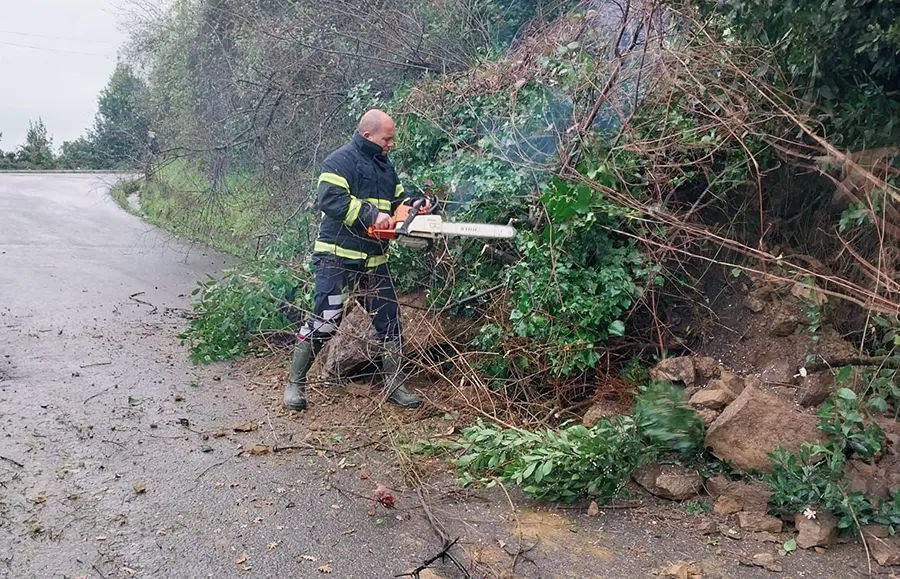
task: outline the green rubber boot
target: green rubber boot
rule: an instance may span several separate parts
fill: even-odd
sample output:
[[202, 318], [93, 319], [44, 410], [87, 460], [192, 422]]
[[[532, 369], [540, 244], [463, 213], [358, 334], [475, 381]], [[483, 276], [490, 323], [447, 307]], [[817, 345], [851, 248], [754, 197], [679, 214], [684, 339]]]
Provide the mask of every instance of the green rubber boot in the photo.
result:
[[387, 402], [405, 408], [419, 408], [422, 404], [422, 400], [415, 394], [409, 391], [405, 384], [405, 378], [401, 374], [402, 359], [399, 340], [387, 340], [384, 345], [382, 367], [385, 383], [385, 390], [387, 394]]
[[306, 392], [306, 376], [319, 350], [311, 340], [306, 339], [298, 342], [294, 350], [291, 368], [283, 399], [283, 405], [290, 410], [302, 410], [307, 407]]

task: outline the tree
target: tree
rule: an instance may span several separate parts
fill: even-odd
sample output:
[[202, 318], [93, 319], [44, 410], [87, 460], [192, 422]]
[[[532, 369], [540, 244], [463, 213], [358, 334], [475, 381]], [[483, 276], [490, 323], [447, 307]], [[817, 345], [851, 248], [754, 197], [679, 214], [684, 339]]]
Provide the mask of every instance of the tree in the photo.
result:
[[84, 137], [80, 137], [73, 141], [65, 141], [61, 147], [61, 154], [58, 160], [58, 164], [61, 168], [70, 169], [98, 169], [103, 168], [98, 161], [95, 147], [93, 143]]
[[[136, 166], [141, 160], [148, 136], [149, 122], [142, 106], [146, 91], [145, 84], [133, 72], [129, 66], [120, 62], [116, 67], [107, 85], [100, 94], [94, 128], [87, 138], [92, 149], [93, 164], [109, 168], [127, 166]], [[82, 155], [87, 152], [85, 144], [77, 141], [72, 144]]]
[[29, 120], [29, 128], [26, 135], [25, 143], [21, 148], [18, 153], [19, 160], [25, 162], [30, 169], [52, 169], [55, 165], [55, 158], [52, 148], [52, 137], [48, 136], [48, 131], [41, 118], [35, 123]]

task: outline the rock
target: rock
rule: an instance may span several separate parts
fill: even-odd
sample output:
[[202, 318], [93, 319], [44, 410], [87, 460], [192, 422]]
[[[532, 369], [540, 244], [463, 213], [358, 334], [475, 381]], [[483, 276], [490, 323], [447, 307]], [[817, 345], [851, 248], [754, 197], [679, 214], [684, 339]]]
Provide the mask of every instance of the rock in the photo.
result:
[[693, 386], [696, 378], [695, 373], [694, 364], [691, 357], [677, 357], [664, 359], [651, 369], [650, 375], [653, 380], [660, 381], [664, 381], [679, 382], [688, 387]]
[[742, 511], [737, 513], [739, 525], [742, 530], [753, 532], [761, 532], [780, 533], [782, 529], [782, 521], [775, 517], [769, 516], [763, 513]]
[[[320, 371], [326, 381], [344, 382], [365, 371], [375, 369], [369, 365], [380, 361], [381, 351], [369, 314], [354, 301], [346, 306], [343, 320], [338, 330], [319, 359], [324, 359], [321, 368], [314, 366], [312, 372]], [[470, 329], [464, 324], [454, 324], [438, 315], [435, 310], [425, 308], [425, 295], [413, 293], [399, 297], [401, 325], [403, 329], [403, 353], [409, 356], [415, 355], [420, 357], [425, 351], [458, 338]]]
[[725, 516], [734, 514], [742, 510], [742, 506], [735, 498], [728, 496], [720, 496], [716, 501], [713, 508], [713, 512], [716, 514]]
[[705, 536], [714, 534], [718, 532], [718, 523], [714, 520], [707, 519], [703, 521], [699, 524], [697, 529], [699, 534]]
[[744, 301], [743, 305], [749, 310], [754, 313], [759, 313], [763, 311], [765, 307], [763, 301], [758, 298], [754, 296], [748, 296]]
[[830, 513], [825, 511], [819, 510], [815, 519], [809, 519], [802, 514], [795, 515], [795, 526], [798, 532], [797, 540], [797, 546], [803, 549], [809, 549], [815, 547], [826, 547], [831, 545], [837, 537], [837, 527], [838, 521], [836, 517]]
[[861, 492], [872, 501], [876, 503], [881, 500], [890, 498], [892, 494], [889, 489], [890, 477], [886, 471], [879, 466], [871, 464], [863, 460], [855, 458], [846, 462], [844, 466], [844, 478], [849, 481], [850, 490]]
[[734, 398], [727, 392], [717, 388], [713, 388], [711, 384], [710, 387], [699, 391], [690, 398], [689, 404], [696, 407], [718, 410], [722, 409], [730, 403]]
[[865, 532], [867, 536], [870, 535], [876, 538], [886, 538], [890, 536], [890, 530], [887, 526], [883, 525], [873, 524], [863, 526], [863, 532]]
[[678, 562], [662, 569], [659, 572], [659, 576], [668, 579], [701, 579], [701, 569], [698, 565], [684, 562]]
[[618, 414], [617, 408], [611, 403], [607, 401], [599, 401], [591, 406], [586, 412], [582, 418], [582, 422], [584, 426], [591, 428], [594, 426], [603, 418]]
[[742, 534], [735, 529], [728, 528], [723, 534], [727, 537], [734, 540], [742, 540]]
[[696, 496], [702, 488], [702, 479], [697, 471], [690, 471], [682, 467], [650, 464], [641, 467], [634, 473], [633, 477], [635, 481], [653, 495], [672, 500], [685, 500]]
[[701, 408], [696, 410], [696, 414], [700, 416], [703, 422], [705, 427], [707, 427], [715, 421], [718, 417], [720, 413], [718, 411], [707, 408]]
[[364, 309], [355, 304], [346, 310], [341, 324], [337, 332], [327, 345], [322, 372], [325, 380], [333, 382], [343, 382], [349, 379], [359, 372], [360, 368], [380, 356], [375, 330], [368, 315]]
[[720, 500], [724, 500], [721, 508], [731, 507], [736, 504], [736, 509], [724, 514], [732, 514], [739, 511], [756, 512], [765, 513], [768, 508], [768, 503], [773, 493], [765, 483], [757, 480], [749, 481], [731, 481], [721, 475], [709, 479], [706, 483], [706, 488], [710, 495], [717, 498], [716, 505]]
[[767, 570], [773, 572], [781, 572], [783, 569], [781, 564], [773, 554], [769, 553], [760, 553], [753, 555], [752, 560], [753, 565], [765, 568]]
[[802, 378], [798, 391], [797, 400], [799, 405], [805, 408], [816, 407], [823, 403], [834, 388], [834, 376], [829, 372], [818, 372]]
[[873, 556], [880, 566], [891, 566], [900, 565], [900, 545], [897, 538], [880, 538], [872, 536], [867, 538], [867, 542]]
[[693, 363], [696, 376], [704, 380], [707, 380], [719, 377], [722, 370], [720, 365], [713, 357], [693, 357]]
[[729, 403], [736, 399], [743, 391], [747, 383], [753, 381], [742, 377], [729, 371], [723, 371], [718, 379], [709, 383], [709, 388], [718, 388], [729, 394]]
[[768, 455], [779, 446], [790, 452], [798, 452], [802, 442], [822, 443], [825, 437], [817, 428], [818, 420], [816, 416], [798, 412], [781, 399], [764, 393], [758, 389], [748, 385], [737, 399], [726, 407], [722, 414], [709, 426], [705, 443], [719, 459], [731, 461], [735, 466], [746, 471], [770, 472], [771, 465]]
[[792, 313], [780, 312], [775, 317], [770, 328], [772, 335], [779, 337], [785, 337], [789, 336], [795, 332], [801, 321], [798, 315]]
[[591, 502], [587, 510], [587, 515], [590, 517], [597, 517], [600, 513], [598, 505], [596, 501], [591, 501]]

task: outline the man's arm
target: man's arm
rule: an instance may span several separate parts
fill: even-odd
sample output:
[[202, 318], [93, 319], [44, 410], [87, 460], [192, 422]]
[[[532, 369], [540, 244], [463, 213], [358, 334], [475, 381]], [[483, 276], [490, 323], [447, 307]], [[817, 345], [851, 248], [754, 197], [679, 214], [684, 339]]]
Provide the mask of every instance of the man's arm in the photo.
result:
[[327, 158], [323, 164], [321, 173], [318, 180], [317, 198], [319, 209], [328, 216], [343, 223], [349, 227], [359, 221], [365, 228], [375, 224], [378, 218], [379, 210], [372, 204], [359, 199], [350, 192], [349, 179], [351, 173], [349, 163], [342, 163], [340, 159]]

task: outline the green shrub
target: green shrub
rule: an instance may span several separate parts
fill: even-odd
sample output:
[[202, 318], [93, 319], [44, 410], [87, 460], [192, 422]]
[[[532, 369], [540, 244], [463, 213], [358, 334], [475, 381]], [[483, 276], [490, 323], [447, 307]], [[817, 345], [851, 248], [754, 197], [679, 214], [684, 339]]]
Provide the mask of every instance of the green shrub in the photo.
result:
[[686, 457], [699, 454], [704, 449], [704, 426], [701, 419], [687, 403], [684, 389], [667, 382], [653, 382], [648, 386], [643, 388], [641, 393], [635, 397], [634, 418], [638, 431], [646, 441], [661, 451], [674, 451]]
[[463, 430], [460, 442], [466, 452], [456, 460], [460, 483], [466, 486], [477, 482], [491, 487], [498, 482], [523, 486], [523, 491], [528, 497], [553, 501], [571, 502], [581, 497], [594, 496], [606, 500], [622, 496], [629, 478], [644, 456], [641, 443], [632, 420], [627, 417], [616, 417], [611, 419], [603, 419], [591, 429], [579, 424], [566, 427], [559, 430], [545, 429], [535, 432], [505, 428], [480, 422]]

